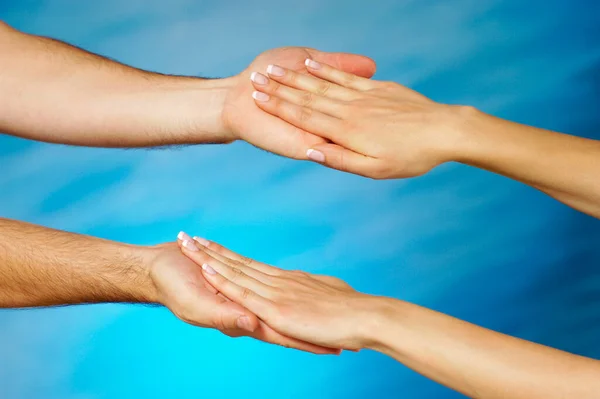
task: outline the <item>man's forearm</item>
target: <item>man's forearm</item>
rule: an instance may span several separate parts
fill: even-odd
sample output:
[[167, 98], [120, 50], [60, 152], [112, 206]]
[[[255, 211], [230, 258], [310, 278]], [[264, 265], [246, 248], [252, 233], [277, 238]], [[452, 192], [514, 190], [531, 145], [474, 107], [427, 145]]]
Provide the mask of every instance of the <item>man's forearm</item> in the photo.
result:
[[107, 302], [155, 302], [155, 290], [148, 275], [148, 266], [154, 255], [153, 250], [45, 228], [25, 223], [0, 218], [0, 307], [28, 307]]
[[512, 398], [517, 399], [550, 398], [598, 398], [600, 394], [600, 362], [498, 333], [413, 304], [387, 298], [375, 298], [377, 314], [370, 318], [367, 329], [372, 342], [369, 347], [393, 357], [414, 370], [472, 398]]
[[139, 147], [159, 145], [228, 141], [232, 139], [225, 130], [222, 120], [222, 109], [228, 87], [233, 83], [230, 79], [208, 80], [193, 78], [161, 75], [129, 67], [55, 40], [19, 32], [0, 22], [0, 118], [0, 132], [42, 141], [79, 145], [111, 147]]
[[600, 141], [592, 140], [536, 128], [496, 118], [473, 110], [465, 120], [462, 147], [461, 162], [492, 171], [520, 181], [536, 188], [581, 211], [600, 218], [600, 145]]

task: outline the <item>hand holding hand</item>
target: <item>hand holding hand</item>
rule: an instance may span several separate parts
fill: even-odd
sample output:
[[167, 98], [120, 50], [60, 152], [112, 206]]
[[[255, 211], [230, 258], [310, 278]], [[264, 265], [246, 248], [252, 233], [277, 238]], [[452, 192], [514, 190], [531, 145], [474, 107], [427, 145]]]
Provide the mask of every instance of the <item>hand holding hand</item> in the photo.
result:
[[[251, 311], [272, 328], [282, 334], [325, 347], [352, 350], [358, 350], [366, 347], [367, 339], [364, 320], [370, 316], [370, 297], [357, 292], [344, 282], [334, 277], [314, 275], [299, 271], [287, 271], [246, 258], [234, 253], [215, 243], [196, 237], [196, 244], [190, 240], [181, 243], [182, 252], [196, 264], [201, 265], [204, 276], [209, 283], [225, 296]], [[200, 250], [198, 243], [203, 245]]]
[[233, 85], [228, 91], [223, 110], [222, 117], [225, 128], [229, 132], [229, 137], [225, 137], [223, 141], [241, 139], [265, 150], [296, 159], [305, 159], [306, 150], [313, 145], [326, 142], [322, 138], [284, 122], [278, 118], [267, 114], [257, 109], [251, 97], [253, 89], [249, 81], [252, 70], [265, 70], [269, 64], [276, 64], [281, 65], [299, 74], [307, 74], [304, 64], [304, 60], [309, 57], [328, 63], [348, 72], [354, 73], [360, 76], [371, 77], [375, 71], [375, 63], [367, 57], [343, 53], [329, 53], [302, 47], [285, 47], [270, 50], [261, 54], [251, 63], [247, 69], [232, 79]]
[[256, 91], [253, 95], [259, 108], [299, 128], [329, 141], [314, 142], [306, 155], [311, 159], [333, 168], [377, 179], [412, 177], [423, 174], [443, 162], [454, 160], [456, 146], [460, 139], [460, 127], [468, 108], [437, 103], [412, 90], [394, 82], [378, 82], [342, 71], [326, 64], [307, 59], [306, 66], [311, 75], [304, 75], [279, 65], [272, 65], [267, 68], [268, 77], [257, 72], [251, 76]]
[[[282, 335], [268, 326], [251, 312], [240, 305], [231, 301], [222, 295], [205, 280], [200, 267], [182, 254], [177, 244], [171, 243], [156, 247], [157, 254], [154, 259], [150, 271], [150, 277], [156, 289], [155, 300], [169, 308], [180, 319], [190, 324], [198, 326], [217, 329], [231, 337], [249, 336], [259, 340], [279, 345], [319, 354], [338, 354], [339, 350], [325, 348]], [[186, 235], [179, 235], [184, 239], [192, 239]]]

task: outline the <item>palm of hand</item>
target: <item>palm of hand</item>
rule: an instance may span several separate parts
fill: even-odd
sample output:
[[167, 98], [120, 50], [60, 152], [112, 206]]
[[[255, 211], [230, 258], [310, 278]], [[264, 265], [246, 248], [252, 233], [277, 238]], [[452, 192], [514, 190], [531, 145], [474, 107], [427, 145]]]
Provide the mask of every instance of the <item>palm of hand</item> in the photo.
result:
[[[336, 352], [280, 334], [242, 306], [219, 294], [217, 290], [207, 282], [201, 271], [201, 267], [183, 254], [175, 242], [156, 246], [160, 252], [153, 262], [151, 276], [158, 293], [158, 301], [169, 308], [180, 319], [190, 324], [202, 327], [217, 329], [228, 336], [235, 337], [248, 336], [263, 341], [316, 353], [336, 353]], [[255, 329], [253, 332], [238, 328], [235, 324], [237, 318], [246, 315]]]
[[235, 138], [239, 138], [268, 151], [292, 158], [299, 159], [306, 159], [306, 151], [314, 145], [325, 142], [324, 139], [293, 126], [276, 117], [263, 112], [257, 108], [251, 95], [254, 90], [250, 82], [250, 74], [254, 71], [264, 72], [269, 64], [273, 64], [285, 67], [301, 73], [307, 74], [304, 63], [306, 58], [314, 58], [361, 76], [371, 77], [375, 70], [375, 63], [368, 58], [356, 55], [337, 53], [325, 53], [312, 49], [300, 47], [285, 47], [267, 51], [261, 54], [250, 64], [248, 68], [235, 78], [234, 87], [228, 92], [223, 111], [223, 120], [225, 125], [233, 133]]
[[232, 312], [237, 313], [241, 316], [251, 314], [241, 306], [229, 301], [221, 296], [217, 292], [205, 279], [201, 272], [200, 267], [183, 255], [175, 242], [158, 246], [161, 251], [155, 260], [152, 269], [152, 278], [159, 294], [159, 301], [166, 306], [178, 317], [187, 323], [202, 327], [216, 328], [224, 332], [232, 328], [224, 322], [226, 314]]

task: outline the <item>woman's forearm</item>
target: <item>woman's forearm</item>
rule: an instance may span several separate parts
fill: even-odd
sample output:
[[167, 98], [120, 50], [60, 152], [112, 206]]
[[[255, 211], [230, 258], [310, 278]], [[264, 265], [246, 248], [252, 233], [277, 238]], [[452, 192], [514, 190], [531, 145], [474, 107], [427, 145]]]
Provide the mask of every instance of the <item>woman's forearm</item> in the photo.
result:
[[228, 79], [210, 80], [156, 74], [129, 67], [55, 40], [18, 32], [0, 21], [0, 132], [42, 141], [91, 146], [122, 147], [139, 147], [159, 145], [226, 141], [222, 119], [222, 110], [228, 88], [231, 83]]
[[470, 109], [466, 114], [462, 127], [465, 133], [462, 140], [459, 161], [515, 179], [539, 189], [572, 207], [596, 217], [600, 217], [600, 141], [591, 140], [532, 127], [504, 120]]
[[600, 397], [600, 362], [498, 333], [413, 304], [387, 298], [375, 298], [376, 316], [371, 319], [367, 334], [370, 338], [369, 348], [387, 354], [423, 375], [473, 398], [511, 398], [536, 399], [569, 398], [590, 399]]

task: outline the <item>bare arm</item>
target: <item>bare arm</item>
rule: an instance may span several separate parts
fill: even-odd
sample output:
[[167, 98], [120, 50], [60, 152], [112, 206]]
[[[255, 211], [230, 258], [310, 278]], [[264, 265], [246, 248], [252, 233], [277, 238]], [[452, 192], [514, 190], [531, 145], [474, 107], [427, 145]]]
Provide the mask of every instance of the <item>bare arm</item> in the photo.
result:
[[356, 350], [367, 348], [376, 350], [392, 357], [425, 376], [473, 398], [500, 399], [562, 399], [567, 398], [594, 399], [600, 397], [600, 362], [501, 334], [407, 302], [359, 293], [339, 279], [300, 272], [284, 270], [242, 257], [213, 242], [198, 239], [182, 243], [183, 253], [203, 268], [205, 278], [217, 289], [232, 300], [244, 306], [281, 333], [328, 347]]
[[221, 114], [228, 87], [233, 83], [229, 80], [206, 80], [157, 74], [129, 67], [52, 39], [22, 33], [0, 22], [0, 131], [23, 137], [42, 141], [91, 146], [120, 147], [134, 147], [197, 142], [224, 141], [224, 129]]
[[45, 228], [21, 222], [0, 219], [0, 307], [26, 307], [105, 302], [156, 302], [156, 297], [149, 273], [149, 266], [154, 256], [153, 250]]
[[263, 341], [319, 354], [333, 354], [339, 351], [316, 345], [282, 335], [272, 329], [246, 309], [217, 295], [216, 291], [204, 278], [199, 267], [183, 255], [175, 243], [149, 247], [131, 245], [55, 230], [20, 222], [0, 218], [0, 308], [16, 308], [114, 302], [161, 304], [167, 307], [178, 317], [186, 322], [197, 326], [217, 329], [230, 336], [249, 336]]
[[572, 207], [596, 217], [600, 215], [600, 142], [514, 123], [487, 115], [470, 107], [452, 106], [437, 103], [408, 88], [392, 82], [379, 82], [361, 78], [312, 61], [307, 69], [314, 77], [302, 76], [288, 69], [273, 69], [277, 74], [271, 73], [265, 84], [254, 82], [254, 86], [262, 95], [256, 102], [260, 108], [296, 126], [333, 141], [316, 145], [309, 150], [311, 159], [334, 168], [378, 179], [414, 177], [423, 174], [443, 162], [456, 161], [479, 167], [515, 179], [539, 189]]
[[[223, 79], [205, 79], [165, 75], [144, 71], [121, 64], [53, 39], [22, 33], [0, 22], [0, 132], [42, 141], [77, 145], [111, 147], [144, 147], [169, 144], [222, 143], [242, 139], [256, 146], [288, 157], [305, 159], [308, 146], [324, 141], [318, 137], [302, 131], [256, 109], [250, 96], [252, 89], [249, 80], [250, 72], [246, 70], [235, 76]], [[267, 51], [258, 56], [251, 65], [251, 69], [264, 67], [273, 62], [302, 70], [302, 59], [312, 56], [363, 76], [372, 76], [376, 67], [373, 61], [363, 56], [340, 53], [327, 53], [312, 49], [297, 47], [287, 47]]]
[[369, 325], [365, 331], [366, 347], [387, 354], [414, 370], [438, 382], [473, 398], [556, 399], [570, 398], [591, 399], [600, 396], [600, 361], [579, 356], [495, 332], [422, 307], [393, 299], [370, 297], [374, 312], [362, 322]]

